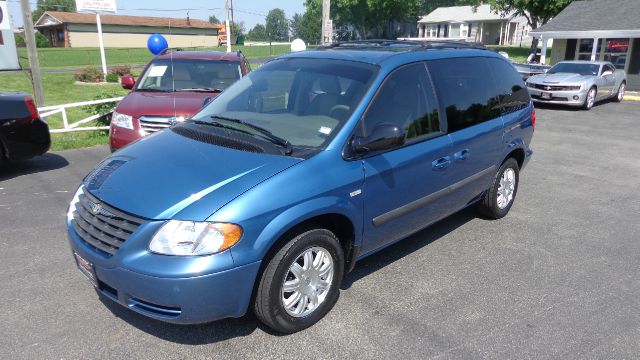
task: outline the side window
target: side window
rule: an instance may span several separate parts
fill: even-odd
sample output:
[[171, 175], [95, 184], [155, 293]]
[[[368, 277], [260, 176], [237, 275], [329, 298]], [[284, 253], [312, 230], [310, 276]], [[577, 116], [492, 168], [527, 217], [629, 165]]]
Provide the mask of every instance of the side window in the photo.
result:
[[495, 118], [500, 116], [499, 98], [494, 92], [494, 84], [488, 64], [484, 58], [453, 58], [428, 61], [429, 70], [433, 77], [435, 88], [446, 114], [449, 132], [454, 132]]
[[510, 113], [524, 108], [528, 106], [530, 99], [528, 92], [520, 75], [515, 70], [512, 65], [501, 59], [489, 58], [485, 60], [489, 63], [496, 87], [495, 93], [499, 95], [500, 104], [503, 113]]
[[438, 109], [433, 89], [425, 66], [422, 62], [401, 67], [390, 75], [385, 80], [363, 119], [361, 130], [364, 136], [370, 135], [375, 127], [380, 124], [387, 123], [395, 124], [404, 130], [406, 141], [419, 139], [434, 133], [440, 132]]

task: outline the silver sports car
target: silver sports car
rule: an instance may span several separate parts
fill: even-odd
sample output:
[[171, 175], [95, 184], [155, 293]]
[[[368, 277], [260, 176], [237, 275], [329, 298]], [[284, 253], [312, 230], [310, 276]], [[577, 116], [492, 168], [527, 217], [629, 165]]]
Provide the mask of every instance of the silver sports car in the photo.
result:
[[530, 76], [525, 83], [534, 102], [549, 103], [583, 107], [585, 109], [591, 109], [596, 101], [614, 97], [616, 101], [621, 101], [624, 96], [626, 81], [626, 75], [624, 71], [616, 68], [610, 62], [564, 61], [556, 64], [544, 74]]

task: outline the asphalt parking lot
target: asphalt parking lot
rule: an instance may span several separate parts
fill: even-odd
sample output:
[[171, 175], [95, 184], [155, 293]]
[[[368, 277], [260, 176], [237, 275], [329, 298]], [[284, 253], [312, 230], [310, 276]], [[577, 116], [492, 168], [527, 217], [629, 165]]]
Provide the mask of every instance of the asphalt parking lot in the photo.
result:
[[476, 217], [472, 210], [463, 211], [363, 261], [345, 279], [338, 303], [325, 319], [310, 329], [285, 337], [270, 333], [250, 315], [201, 326], [175, 326], [148, 319], [107, 301], [103, 303], [75, 267], [65, 233], [64, 220], [67, 205], [83, 176], [109, 152], [106, 147], [51, 153], [27, 162], [11, 165], [0, 171], [0, 359], [48, 359], [133, 358], [137, 359], [264, 358], [373, 358], [630, 359], [640, 356], [640, 144], [640, 102], [602, 103], [589, 112], [554, 108], [538, 109], [538, 121], [533, 141], [534, 157], [524, 171], [515, 204], [507, 218], [492, 222]]

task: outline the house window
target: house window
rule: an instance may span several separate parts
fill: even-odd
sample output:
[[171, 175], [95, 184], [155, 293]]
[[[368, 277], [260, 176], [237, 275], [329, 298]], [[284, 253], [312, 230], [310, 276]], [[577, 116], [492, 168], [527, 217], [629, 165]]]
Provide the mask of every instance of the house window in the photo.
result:
[[630, 40], [629, 38], [616, 38], [612, 39], [605, 39], [605, 46], [604, 51], [603, 60], [612, 62], [616, 68], [620, 69], [624, 69], [626, 64], [628, 51], [629, 50]]
[[61, 30], [57, 30], [57, 40], [59, 41], [63, 41], [65, 40], [64, 31], [64, 30], [59, 29]]
[[453, 24], [452, 23], [450, 32], [449, 37], [453, 38], [456, 37], [460, 37], [460, 24]]
[[[587, 60], [587, 61], [591, 60], [591, 56], [593, 48], [594, 39], [580, 39], [578, 44], [577, 51], [576, 59], [579, 60]], [[600, 52], [602, 43], [602, 39], [599, 39], [598, 44], [596, 55]]]

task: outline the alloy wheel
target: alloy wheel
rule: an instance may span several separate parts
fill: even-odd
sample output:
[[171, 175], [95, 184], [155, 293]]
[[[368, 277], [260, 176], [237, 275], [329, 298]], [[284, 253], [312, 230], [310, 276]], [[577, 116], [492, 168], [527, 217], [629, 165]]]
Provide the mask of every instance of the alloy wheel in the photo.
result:
[[516, 178], [515, 171], [511, 168], [507, 168], [503, 173], [500, 181], [497, 193], [497, 204], [500, 209], [504, 209], [510, 204], [513, 199], [514, 195], [516, 182]]
[[625, 93], [625, 85], [623, 82], [620, 86], [617, 97], [618, 97], [618, 100], [621, 101], [623, 100]]
[[321, 247], [313, 247], [303, 251], [293, 262], [289, 267], [282, 285], [281, 298], [282, 303], [287, 313], [293, 317], [303, 317], [309, 315], [319, 307], [325, 300], [332, 284], [334, 273], [334, 266], [333, 259], [329, 251]]

